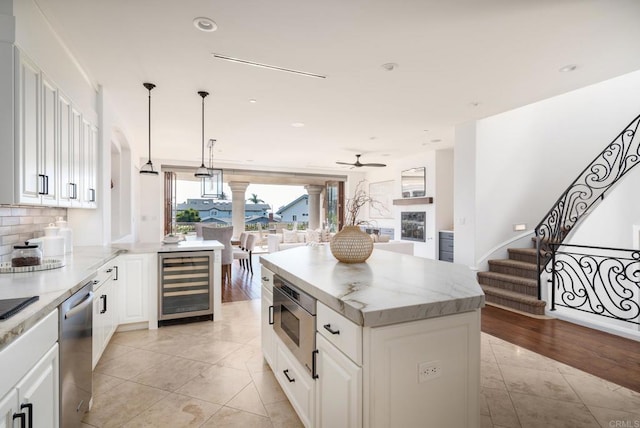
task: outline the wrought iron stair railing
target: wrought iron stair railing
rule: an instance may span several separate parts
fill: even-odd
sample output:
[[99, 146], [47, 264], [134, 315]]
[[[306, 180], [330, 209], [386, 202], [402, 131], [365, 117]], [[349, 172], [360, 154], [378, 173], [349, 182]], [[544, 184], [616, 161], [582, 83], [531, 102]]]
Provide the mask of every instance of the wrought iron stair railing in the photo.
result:
[[605, 193], [621, 179], [627, 172], [640, 163], [640, 138], [636, 138], [640, 119], [639, 115], [585, 168], [557, 200], [535, 229], [537, 254], [538, 299], [541, 299], [541, 275], [550, 258], [552, 245], [556, 246], [562, 243], [578, 222], [587, 215], [596, 204], [604, 198]]

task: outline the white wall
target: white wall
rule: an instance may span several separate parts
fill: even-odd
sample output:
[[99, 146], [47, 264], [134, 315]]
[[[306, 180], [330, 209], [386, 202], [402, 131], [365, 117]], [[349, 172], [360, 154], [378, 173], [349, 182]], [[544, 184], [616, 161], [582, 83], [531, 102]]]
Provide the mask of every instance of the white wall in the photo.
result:
[[471, 122], [456, 127], [455, 138], [454, 179], [454, 262], [471, 266], [475, 266], [476, 218], [476, 122]]
[[[579, 224], [565, 242], [582, 245], [630, 249], [634, 249], [634, 230], [634, 226], [640, 225], [640, 199], [639, 195], [640, 177], [640, 165], [629, 171], [605, 197], [603, 201]], [[640, 138], [639, 134], [636, 138]]]
[[[456, 132], [456, 178], [455, 183], [456, 261], [475, 266], [477, 259], [493, 247], [510, 239], [520, 232], [513, 232], [513, 224], [526, 223], [529, 229], [533, 229], [559, 196], [577, 176], [618, 134], [640, 111], [640, 71], [626, 75], [469, 124], [458, 126]], [[472, 186], [475, 202], [472, 206], [461, 198]], [[475, 169], [469, 159], [463, 161], [460, 156], [470, 156], [475, 152]], [[462, 218], [469, 229], [459, 234]], [[475, 139], [472, 131], [475, 126]]]

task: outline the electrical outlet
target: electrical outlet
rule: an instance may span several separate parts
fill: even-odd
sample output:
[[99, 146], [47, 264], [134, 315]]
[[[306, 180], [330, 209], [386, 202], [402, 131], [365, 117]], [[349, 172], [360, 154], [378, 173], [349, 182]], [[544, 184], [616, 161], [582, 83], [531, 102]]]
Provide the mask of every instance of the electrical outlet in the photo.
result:
[[440, 377], [442, 370], [439, 361], [434, 361], [430, 362], [425, 362], [418, 364], [418, 382], [421, 383]]

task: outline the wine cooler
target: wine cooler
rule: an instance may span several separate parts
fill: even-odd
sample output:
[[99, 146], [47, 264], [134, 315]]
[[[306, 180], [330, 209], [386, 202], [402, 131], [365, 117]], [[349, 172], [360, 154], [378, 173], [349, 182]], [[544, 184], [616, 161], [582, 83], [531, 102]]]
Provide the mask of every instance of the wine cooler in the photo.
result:
[[181, 319], [213, 319], [213, 251], [195, 251], [193, 252], [177, 252], [159, 253], [159, 294], [159, 312], [158, 317], [159, 325], [172, 324]]

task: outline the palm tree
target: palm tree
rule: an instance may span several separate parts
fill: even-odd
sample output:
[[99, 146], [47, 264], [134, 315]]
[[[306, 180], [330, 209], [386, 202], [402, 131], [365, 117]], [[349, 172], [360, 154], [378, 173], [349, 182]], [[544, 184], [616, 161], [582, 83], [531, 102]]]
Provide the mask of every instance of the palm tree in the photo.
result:
[[264, 200], [258, 198], [257, 194], [254, 193], [253, 192], [251, 197], [246, 200], [249, 201], [255, 204], [262, 203], [264, 203]]

